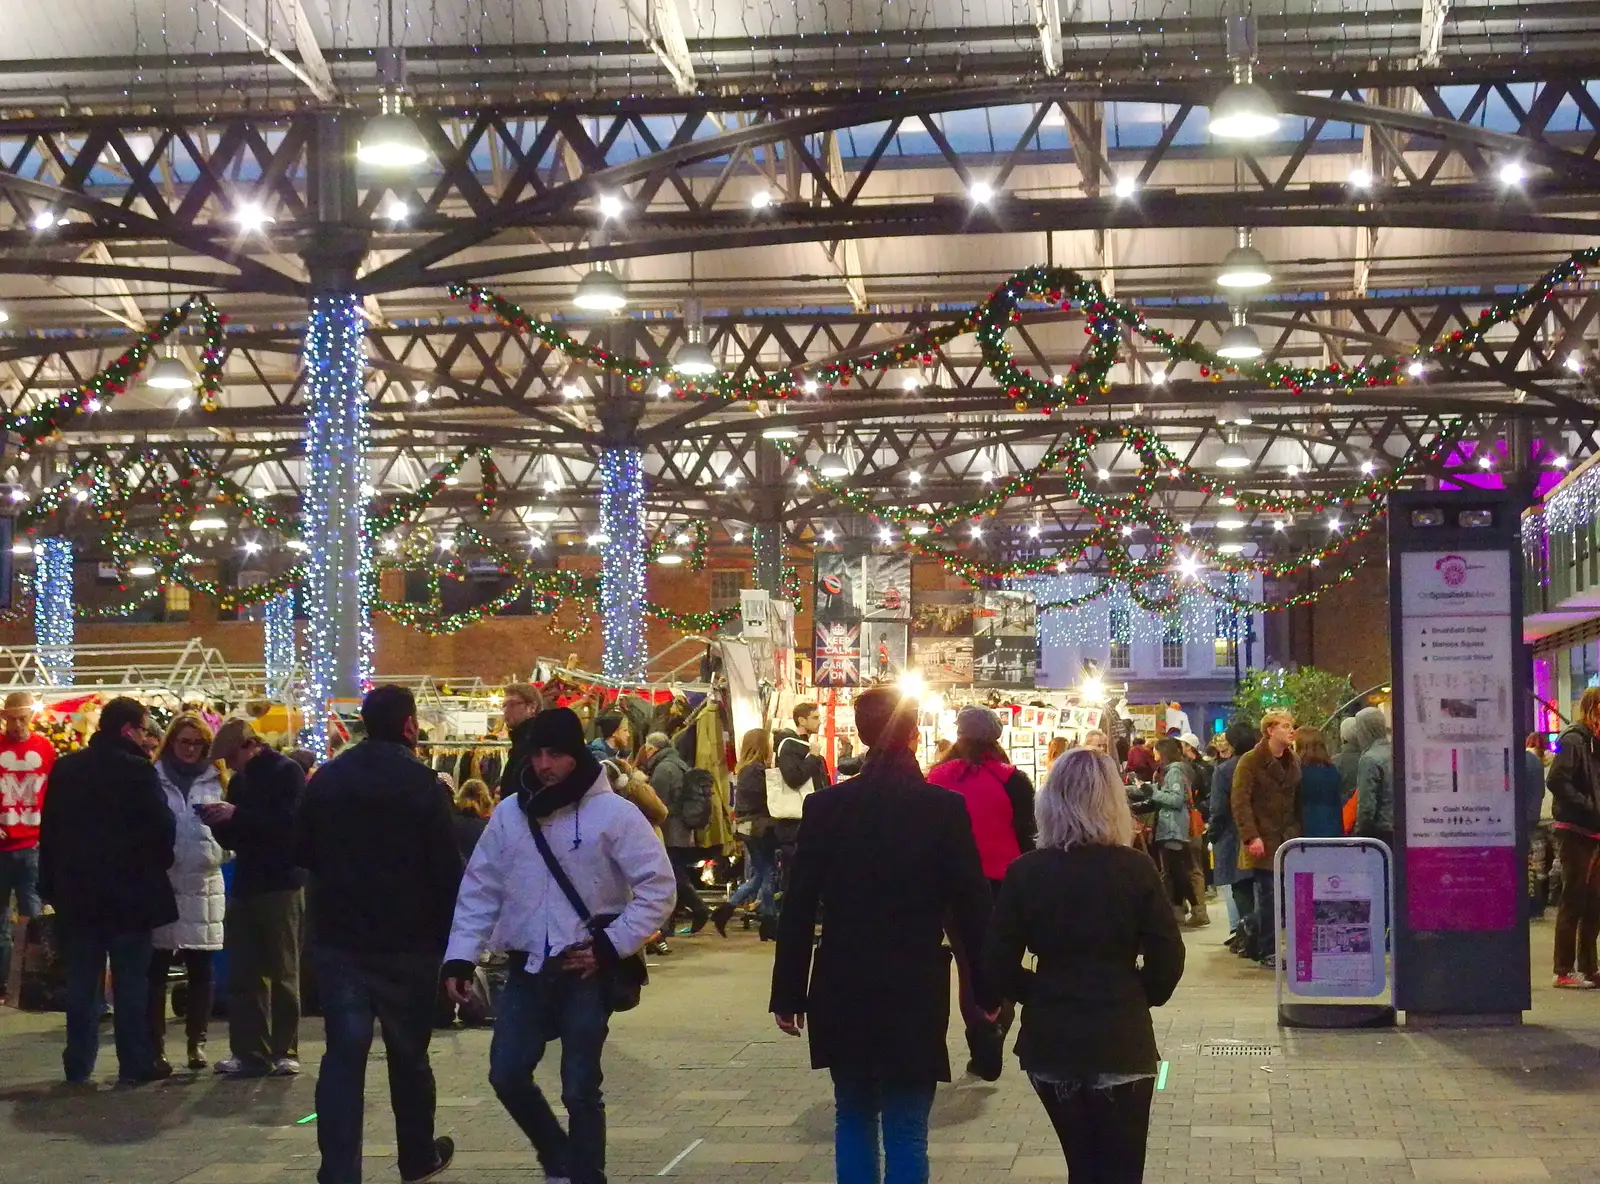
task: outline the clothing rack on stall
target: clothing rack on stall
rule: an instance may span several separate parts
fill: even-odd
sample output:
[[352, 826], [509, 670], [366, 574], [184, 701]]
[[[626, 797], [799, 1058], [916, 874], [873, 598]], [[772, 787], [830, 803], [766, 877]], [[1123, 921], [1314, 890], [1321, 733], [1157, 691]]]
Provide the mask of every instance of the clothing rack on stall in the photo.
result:
[[492, 790], [498, 788], [510, 749], [509, 740], [459, 739], [419, 740], [417, 746], [419, 757], [437, 772], [450, 774], [458, 790], [467, 779], [476, 778], [483, 780]]

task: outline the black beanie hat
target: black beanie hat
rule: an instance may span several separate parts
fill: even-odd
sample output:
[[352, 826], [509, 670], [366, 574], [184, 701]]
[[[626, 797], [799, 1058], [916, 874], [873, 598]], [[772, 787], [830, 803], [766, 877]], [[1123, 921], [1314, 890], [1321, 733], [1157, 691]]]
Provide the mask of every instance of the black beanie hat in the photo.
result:
[[581, 760], [588, 752], [583, 736], [583, 726], [577, 715], [569, 708], [557, 707], [542, 711], [530, 721], [527, 742], [532, 749], [546, 748], [569, 755]]

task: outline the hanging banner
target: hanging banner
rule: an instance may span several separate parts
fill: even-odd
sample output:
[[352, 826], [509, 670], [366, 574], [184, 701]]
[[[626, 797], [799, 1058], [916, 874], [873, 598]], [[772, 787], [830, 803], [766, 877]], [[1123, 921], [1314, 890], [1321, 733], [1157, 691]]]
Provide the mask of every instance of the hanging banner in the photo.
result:
[[856, 687], [862, 684], [861, 624], [840, 621], [819, 622], [816, 626], [813, 678], [818, 687]]
[[769, 592], [764, 589], [741, 589], [740, 594], [740, 614], [743, 627], [742, 634], [745, 639], [769, 639], [772, 635], [770, 624], [770, 606], [772, 602]]
[[910, 661], [929, 686], [969, 686], [973, 684], [973, 617], [976, 592], [969, 590], [916, 592], [913, 599]]
[[1033, 594], [1019, 591], [986, 590], [979, 593], [974, 614], [973, 685], [1029, 690], [1035, 686], [1039, 653], [1036, 603]]

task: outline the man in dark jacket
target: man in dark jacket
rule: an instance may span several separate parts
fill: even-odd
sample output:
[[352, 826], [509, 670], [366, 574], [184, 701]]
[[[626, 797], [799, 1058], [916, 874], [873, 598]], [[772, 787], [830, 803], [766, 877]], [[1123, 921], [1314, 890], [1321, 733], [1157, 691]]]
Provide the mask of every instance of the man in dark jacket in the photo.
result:
[[[857, 730], [871, 749], [860, 776], [808, 796], [779, 923], [770, 1008], [783, 1032], [798, 1036], [809, 1023], [812, 1067], [832, 1070], [836, 1103], [836, 1174], [839, 1181], [876, 1180], [880, 1125], [889, 1180], [927, 1180], [927, 1124], [937, 1082], [951, 1079], [946, 1038], [950, 1015], [950, 961], [942, 939], [948, 922], [966, 949], [981, 950], [992, 899], [962, 796], [927, 784], [911, 750], [918, 737], [915, 704], [887, 686], [866, 690], [855, 701]], [[973, 995], [992, 1023], [1001, 1002], [980, 971], [974, 975]], [[820, 909], [828, 916], [813, 967], [813, 930]]]
[[433, 771], [414, 755], [419, 725], [414, 695], [404, 687], [385, 684], [368, 693], [361, 708], [367, 738], [323, 765], [307, 786], [297, 826], [296, 859], [308, 872], [308, 950], [317, 974], [328, 1044], [317, 1078], [318, 1145], [323, 1157], [318, 1184], [355, 1184], [361, 1171], [364, 1082], [375, 1018], [382, 1026], [402, 1181], [417, 1181], [443, 1169], [453, 1157], [453, 1140], [434, 1136], [436, 1093], [428, 1052], [437, 984], [464, 865], [454, 837], [451, 799]]
[[1580, 699], [1576, 723], [1562, 734], [1545, 783], [1552, 797], [1553, 822], [1562, 870], [1562, 883], [1554, 934], [1555, 986], [1562, 989], [1592, 989], [1600, 986], [1600, 966], [1597, 962], [1597, 942], [1600, 938], [1600, 688], [1588, 688]]
[[1250, 956], [1253, 945], [1254, 888], [1253, 875], [1239, 869], [1239, 837], [1232, 813], [1231, 796], [1234, 773], [1239, 761], [1257, 742], [1258, 730], [1254, 724], [1236, 720], [1227, 727], [1226, 740], [1233, 754], [1218, 765], [1213, 774], [1207, 814], [1207, 839], [1212, 845], [1215, 876], [1219, 890], [1228, 892], [1226, 899], [1230, 921], [1230, 935], [1225, 945], [1242, 955]]
[[233, 770], [226, 802], [202, 805], [199, 815], [221, 844], [237, 853], [225, 920], [225, 948], [228, 955], [231, 1056], [214, 1067], [223, 1076], [297, 1075], [301, 934], [303, 922], [303, 874], [296, 865], [294, 846], [295, 818], [306, 778], [298, 763], [266, 746], [246, 720], [230, 719], [219, 728], [210, 756]]
[[500, 783], [499, 798], [513, 797], [525, 784], [530, 787], [537, 784], [536, 778], [527, 773], [532, 753], [528, 740], [532, 721], [543, 707], [543, 699], [538, 689], [530, 684], [520, 683], [504, 687], [503, 716], [511, 745]]
[[167, 873], [174, 860], [175, 822], [142, 744], [149, 733], [146, 709], [132, 698], [118, 697], [106, 704], [87, 747], [60, 758], [49, 776], [40, 830], [40, 895], [55, 908], [66, 966], [66, 1048], [63, 1059], [66, 1080], [73, 1085], [89, 1081], [97, 1059], [105, 966], [109, 957], [113, 977], [115, 1037], [120, 1083], [135, 1084], [171, 1075], [171, 1066], [159, 1067], [147, 1027], [147, 980], [153, 929], [179, 919], [177, 905]]
[[663, 838], [677, 881], [677, 907], [690, 913], [692, 933], [699, 933], [711, 919], [711, 909], [699, 895], [695, 879], [695, 868], [701, 856], [696, 844], [695, 832], [682, 819], [684, 781], [691, 768], [671, 743], [655, 748], [646, 747], [641, 753], [641, 765], [649, 777], [652, 789], [668, 810], [663, 827]]

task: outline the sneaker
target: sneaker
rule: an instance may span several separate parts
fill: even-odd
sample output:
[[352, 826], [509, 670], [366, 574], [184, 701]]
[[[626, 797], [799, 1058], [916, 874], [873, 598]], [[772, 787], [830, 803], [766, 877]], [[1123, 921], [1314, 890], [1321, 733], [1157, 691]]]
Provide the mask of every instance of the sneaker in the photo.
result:
[[248, 1078], [265, 1076], [269, 1070], [250, 1065], [237, 1057], [230, 1057], [215, 1064], [213, 1068], [214, 1073], [223, 1077], [236, 1078]]
[[1590, 990], [1595, 989], [1596, 984], [1585, 976], [1575, 973], [1568, 973], [1555, 976], [1552, 986], [1557, 989], [1582, 990]]
[[403, 1178], [403, 1184], [419, 1184], [423, 1181], [431, 1180], [448, 1169], [453, 1159], [455, 1148], [454, 1139], [446, 1135], [435, 1138], [434, 1143], [437, 1159], [435, 1166], [418, 1176]]
[[300, 1061], [292, 1057], [282, 1057], [275, 1061], [269, 1075], [276, 1077], [288, 1077], [300, 1075], [301, 1070]]

